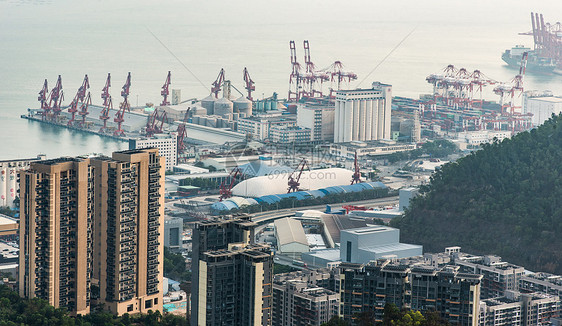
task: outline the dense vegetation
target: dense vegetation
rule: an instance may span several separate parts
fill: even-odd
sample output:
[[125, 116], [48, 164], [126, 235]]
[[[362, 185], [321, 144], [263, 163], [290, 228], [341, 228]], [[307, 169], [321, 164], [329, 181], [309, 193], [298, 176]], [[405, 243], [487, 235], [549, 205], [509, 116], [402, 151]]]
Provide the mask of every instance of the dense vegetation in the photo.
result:
[[500, 255], [506, 261], [521, 265], [532, 270], [552, 272], [562, 274], [562, 204], [562, 116], [554, 116], [541, 126], [528, 132], [522, 132], [510, 139], [484, 145], [482, 149], [445, 166], [433, 175], [429, 186], [422, 188], [422, 195], [414, 200], [410, 208], [402, 218], [393, 221], [392, 225], [400, 228], [403, 242], [424, 244], [424, 250], [431, 252], [441, 251], [445, 246], [460, 245], [465, 252]]
[[[400, 310], [393, 304], [386, 304], [384, 308], [383, 322], [376, 322], [374, 314], [370, 311], [366, 311], [358, 315], [355, 321], [357, 326], [373, 326], [377, 325], [388, 326], [443, 326], [450, 325], [447, 321], [442, 319], [437, 312], [433, 311], [422, 314], [420, 311], [406, 310]], [[328, 322], [321, 325], [324, 326], [350, 326], [351, 324], [345, 321], [336, 315]]]
[[35, 298], [30, 300], [20, 298], [17, 294], [4, 285], [0, 285], [0, 326], [19, 326], [23, 325], [40, 326], [50, 325], [55, 326], [71, 326], [75, 325], [86, 326], [126, 326], [130, 325], [157, 326], [187, 326], [188, 322], [185, 318], [168, 314], [163, 316], [158, 312], [146, 314], [126, 315], [118, 317], [106, 312], [94, 312], [85, 316], [71, 317], [64, 309], [51, 307], [45, 300]]
[[[329, 194], [323, 197], [311, 197], [301, 200], [290, 198], [285, 198], [277, 203], [267, 204], [269, 203], [262, 203], [262, 204], [242, 206], [242, 208], [229, 211], [229, 213], [252, 213], [297, 207], [311, 206], [329, 204], [342, 203], [374, 199], [395, 195], [397, 193], [392, 193], [387, 189], [371, 189], [359, 192], [347, 193]], [[223, 211], [216, 213], [224, 213]]]
[[187, 281], [191, 281], [191, 272], [187, 269], [186, 264], [186, 259], [180, 254], [174, 253], [170, 251], [167, 247], [164, 247], [164, 276], [176, 281], [180, 282]]
[[434, 158], [444, 158], [454, 153], [458, 150], [457, 146], [453, 143], [447, 140], [436, 140], [432, 142], [427, 142], [422, 145], [418, 148], [410, 151], [399, 152], [388, 155], [387, 159], [392, 163], [403, 160], [412, 160], [424, 156], [428, 156]]

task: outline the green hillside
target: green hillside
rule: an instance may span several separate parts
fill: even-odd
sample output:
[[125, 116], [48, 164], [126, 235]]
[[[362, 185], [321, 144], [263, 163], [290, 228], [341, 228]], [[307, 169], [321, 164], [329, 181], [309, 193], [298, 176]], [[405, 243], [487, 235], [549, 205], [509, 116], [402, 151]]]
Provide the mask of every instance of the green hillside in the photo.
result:
[[403, 218], [394, 220], [392, 225], [400, 228], [402, 242], [423, 244], [426, 252], [442, 251], [446, 246], [459, 245], [464, 252], [500, 255], [506, 261], [521, 265], [531, 270], [562, 274], [562, 116], [554, 116], [541, 126], [528, 132], [520, 133], [511, 139], [486, 145], [481, 149], [455, 162], [446, 165], [432, 177], [430, 185], [421, 190], [423, 195], [415, 199]]

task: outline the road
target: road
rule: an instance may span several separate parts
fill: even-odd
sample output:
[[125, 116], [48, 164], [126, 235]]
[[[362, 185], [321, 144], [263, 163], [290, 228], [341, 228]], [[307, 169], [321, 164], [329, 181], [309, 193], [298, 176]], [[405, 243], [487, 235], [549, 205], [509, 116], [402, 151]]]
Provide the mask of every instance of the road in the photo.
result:
[[[285, 217], [293, 216], [296, 211], [309, 210], [325, 209], [326, 204], [322, 205], [308, 206], [303, 207], [299, 207], [284, 209], [253, 214], [252, 221], [261, 224], [277, 219]], [[333, 204], [328, 204], [331, 206], [354, 205], [355, 206], [384, 206], [398, 203], [399, 196], [393, 196], [391, 197], [387, 197], [368, 200], [359, 201]]]

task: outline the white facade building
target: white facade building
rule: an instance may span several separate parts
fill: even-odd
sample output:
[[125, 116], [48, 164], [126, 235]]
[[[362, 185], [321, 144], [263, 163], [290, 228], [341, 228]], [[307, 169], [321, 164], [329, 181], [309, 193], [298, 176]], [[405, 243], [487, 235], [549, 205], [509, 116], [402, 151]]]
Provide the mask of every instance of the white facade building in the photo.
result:
[[535, 97], [530, 97], [525, 92], [523, 102], [523, 114], [531, 113], [532, 115], [531, 120], [533, 127], [540, 125], [550, 118], [554, 114], [559, 115], [562, 111], [562, 97], [547, 96]]
[[334, 135], [334, 143], [357, 141], [363, 141], [385, 139], [390, 139], [391, 133], [391, 114], [392, 86], [390, 85], [374, 82], [371, 89], [341, 90], [336, 92]]
[[176, 164], [177, 166], [177, 134], [172, 132], [167, 134], [157, 134], [150, 138], [145, 137], [133, 139], [129, 139], [129, 149], [140, 149], [153, 147], [158, 149], [159, 155], [166, 157], [166, 170], [171, 171]]
[[308, 103], [299, 103], [297, 110], [297, 125], [303, 128], [307, 128], [311, 130], [311, 141], [332, 141], [334, 138], [334, 127], [335, 107], [331, 105], [326, 105], [307, 102]]
[[14, 200], [16, 199], [19, 187], [17, 180], [18, 171], [28, 169], [31, 162], [46, 159], [45, 155], [40, 154], [35, 158], [26, 159], [6, 160], [0, 161], [0, 206], [7, 206], [11, 208], [15, 208]]

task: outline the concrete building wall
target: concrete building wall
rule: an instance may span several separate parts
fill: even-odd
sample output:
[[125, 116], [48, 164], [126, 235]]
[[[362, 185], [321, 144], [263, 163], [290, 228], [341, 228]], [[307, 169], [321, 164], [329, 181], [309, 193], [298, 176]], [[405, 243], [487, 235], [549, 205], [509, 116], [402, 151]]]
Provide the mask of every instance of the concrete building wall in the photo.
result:
[[178, 141], [176, 133], [172, 133], [168, 134], [156, 135], [149, 138], [145, 138], [129, 139], [129, 150], [137, 149], [141, 149], [154, 147], [159, 150], [159, 155], [165, 157], [166, 161], [165, 170], [172, 171], [173, 167], [177, 165], [177, 141]]
[[183, 219], [178, 217], [166, 217], [164, 221], [164, 246], [173, 249], [181, 249], [182, 245]]
[[533, 114], [531, 119], [533, 126], [537, 126], [543, 123], [550, 118], [552, 114], [559, 115], [562, 111], [562, 97], [545, 96], [547, 97], [530, 97], [526, 94], [524, 94], [523, 107], [523, 113], [529, 113]]
[[375, 82], [371, 89], [362, 89], [342, 91], [337, 91], [336, 96], [334, 130], [334, 142], [337, 143], [355, 141], [364, 141], [384, 139], [390, 139], [391, 125], [391, 103], [392, 95], [391, 86]]

